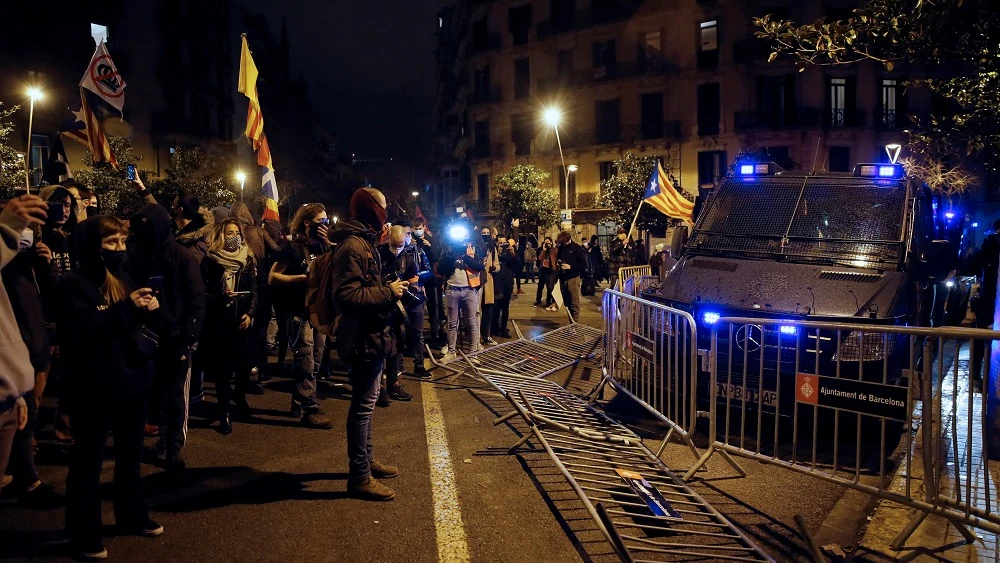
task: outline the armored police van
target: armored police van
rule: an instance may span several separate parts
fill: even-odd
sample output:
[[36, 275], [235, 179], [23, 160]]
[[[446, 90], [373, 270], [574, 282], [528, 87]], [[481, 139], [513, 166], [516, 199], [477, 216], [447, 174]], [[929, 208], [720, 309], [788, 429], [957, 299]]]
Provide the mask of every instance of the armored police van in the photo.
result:
[[[721, 317], [750, 317], [774, 320], [803, 320], [860, 324], [935, 326], [944, 321], [934, 300], [944, 298], [950, 272], [956, 270], [964, 238], [953, 234], [962, 231], [964, 216], [950, 209], [922, 183], [906, 178], [901, 164], [860, 164], [852, 174], [785, 172], [772, 163], [737, 163], [736, 174], [726, 178], [706, 197], [682, 256], [658, 288], [645, 293], [644, 297], [691, 313], [698, 324], [698, 347], [703, 360], [711, 346], [711, 329]], [[708, 390], [708, 361], [702, 361], [698, 397], [703, 402], [716, 395], [772, 408], [777, 399], [775, 378], [781, 373], [783, 389], [793, 389], [795, 372], [833, 374], [834, 369], [864, 371], [864, 363], [877, 362], [880, 368], [867, 371], [882, 374], [882, 363], [888, 362], [892, 379], [901, 384], [909, 359], [902, 343], [878, 334], [808, 332], [802, 335], [794, 325], [749, 325], [730, 339], [729, 331], [718, 331], [718, 360], [734, 367], [729, 373], [745, 373], [746, 381], [720, 380], [715, 390]], [[780, 347], [791, 353], [764, 353], [761, 347]], [[791, 393], [783, 393], [781, 411], [793, 398]], [[756, 393], [762, 376], [763, 397]]]

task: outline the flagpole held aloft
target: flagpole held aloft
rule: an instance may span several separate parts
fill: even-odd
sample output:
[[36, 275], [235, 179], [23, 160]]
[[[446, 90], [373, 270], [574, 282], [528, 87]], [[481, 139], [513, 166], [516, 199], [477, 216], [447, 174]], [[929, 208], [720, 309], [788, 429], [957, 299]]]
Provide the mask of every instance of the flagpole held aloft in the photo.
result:
[[631, 237], [632, 233], [635, 229], [638, 218], [642, 205], [645, 201], [641, 199], [639, 205], [637, 208], [634, 219], [628, 232], [628, 236]]

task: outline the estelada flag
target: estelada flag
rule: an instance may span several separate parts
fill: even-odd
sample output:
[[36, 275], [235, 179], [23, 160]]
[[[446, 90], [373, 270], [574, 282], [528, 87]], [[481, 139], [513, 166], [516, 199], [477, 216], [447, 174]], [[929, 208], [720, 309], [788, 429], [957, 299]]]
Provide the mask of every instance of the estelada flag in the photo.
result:
[[103, 40], [98, 45], [85, 73], [79, 85], [95, 94], [122, 113], [125, 101], [124, 92], [126, 84], [113, 62]]
[[100, 117], [95, 114], [93, 103], [101, 103], [96, 100], [91, 100], [87, 90], [80, 87], [81, 110], [87, 137], [87, 145], [91, 153], [94, 162], [107, 162], [117, 169], [119, 165], [104, 132], [104, 128]]
[[251, 55], [245, 33], [241, 39], [241, 53], [238, 80], [238, 91], [246, 95], [249, 101], [245, 134], [254, 150], [257, 150], [257, 161], [261, 171], [262, 182], [261, 186], [265, 207], [263, 214], [263, 219], [279, 220], [278, 201], [279, 201], [273, 164], [269, 147], [263, 128], [264, 124], [257, 91], [256, 83], [258, 76], [258, 71]]
[[693, 223], [693, 213], [695, 204], [681, 195], [673, 185], [658, 161], [656, 167], [652, 173], [642, 199], [669, 217], [682, 219], [689, 223]]

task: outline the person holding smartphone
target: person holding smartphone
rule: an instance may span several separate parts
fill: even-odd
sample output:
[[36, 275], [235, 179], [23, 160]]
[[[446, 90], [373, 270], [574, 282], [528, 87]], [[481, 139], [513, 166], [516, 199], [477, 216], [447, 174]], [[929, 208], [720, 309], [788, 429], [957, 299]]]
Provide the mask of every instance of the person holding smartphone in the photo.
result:
[[41, 228], [41, 243], [45, 245], [51, 253], [52, 259], [50, 263], [53, 275], [58, 277], [72, 270], [72, 263], [69, 252], [69, 238], [70, 234], [77, 223], [77, 217], [74, 211], [74, 197], [67, 188], [58, 185], [44, 187], [40, 192], [40, 197], [47, 202], [48, 208], [47, 220]]
[[62, 277], [57, 283], [58, 339], [67, 369], [65, 403], [72, 420], [75, 441], [71, 452], [67, 484], [66, 532], [75, 553], [86, 561], [108, 557], [102, 541], [102, 531], [100, 479], [109, 429], [113, 432], [115, 464], [112, 498], [117, 529], [123, 534], [153, 537], [163, 533], [163, 527], [150, 519], [144, 498], [140, 470], [147, 399], [152, 380], [156, 337], [145, 327], [158, 325], [159, 301], [150, 287], [136, 289], [130, 277], [121, 269], [125, 259], [127, 230], [123, 221], [109, 215], [98, 215], [84, 221], [74, 230], [72, 247], [78, 268]]
[[[208, 238], [208, 254], [201, 265], [206, 291], [206, 319], [200, 349], [205, 354], [207, 372], [215, 380], [218, 402], [219, 430], [224, 436], [232, 433], [231, 404], [235, 398], [238, 416], [245, 418], [251, 413], [246, 397], [253, 363], [254, 333], [251, 328], [257, 300], [256, 260], [245, 241], [242, 227], [236, 220], [228, 219], [214, 227]], [[229, 380], [235, 375], [235, 397]]]

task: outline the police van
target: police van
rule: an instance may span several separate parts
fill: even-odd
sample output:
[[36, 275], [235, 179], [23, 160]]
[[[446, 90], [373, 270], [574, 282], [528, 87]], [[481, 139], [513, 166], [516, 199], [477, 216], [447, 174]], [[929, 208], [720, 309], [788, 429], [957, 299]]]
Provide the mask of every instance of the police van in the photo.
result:
[[[746, 375], [718, 382], [718, 389], [708, 390], [707, 353], [711, 346], [712, 327], [724, 316], [879, 325], [939, 326], [948, 321], [946, 309], [938, 305], [955, 286], [952, 276], [968, 238], [962, 235], [967, 219], [921, 183], [907, 178], [900, 164], [859, 164], [852, 174], [788, 172], [769, 162], [740, 163], [703, 201], [693, 231], [683, 247], [682, 256], [658, 287], [642, 296], [691, 313], [698, 325], [698, 347], [702, 356], [698, 395], [702, 402], [713, 396], [752, 403], [773, 409], [778, 399], [776, 380], [780, 372], [782, 389], [793, 389], [796, 372], [834, 375], [834, 370], [855, 370], [861, 378], [866, 363], [880, 364], [867, 372], [881, 376], [886, 361], [893, 381], [902, 385], [910, 362], [902, 339], [854, 332], [802, 331], [793, 325], [741, 325], [742, 334], [719, 330], [717, 360], [733, 367], [727, 372]], [[793, 393], [782, 393], [781, 413], [788, 413]], [[790, 353], [767, 352], [767, 347], [787, 349]]]

